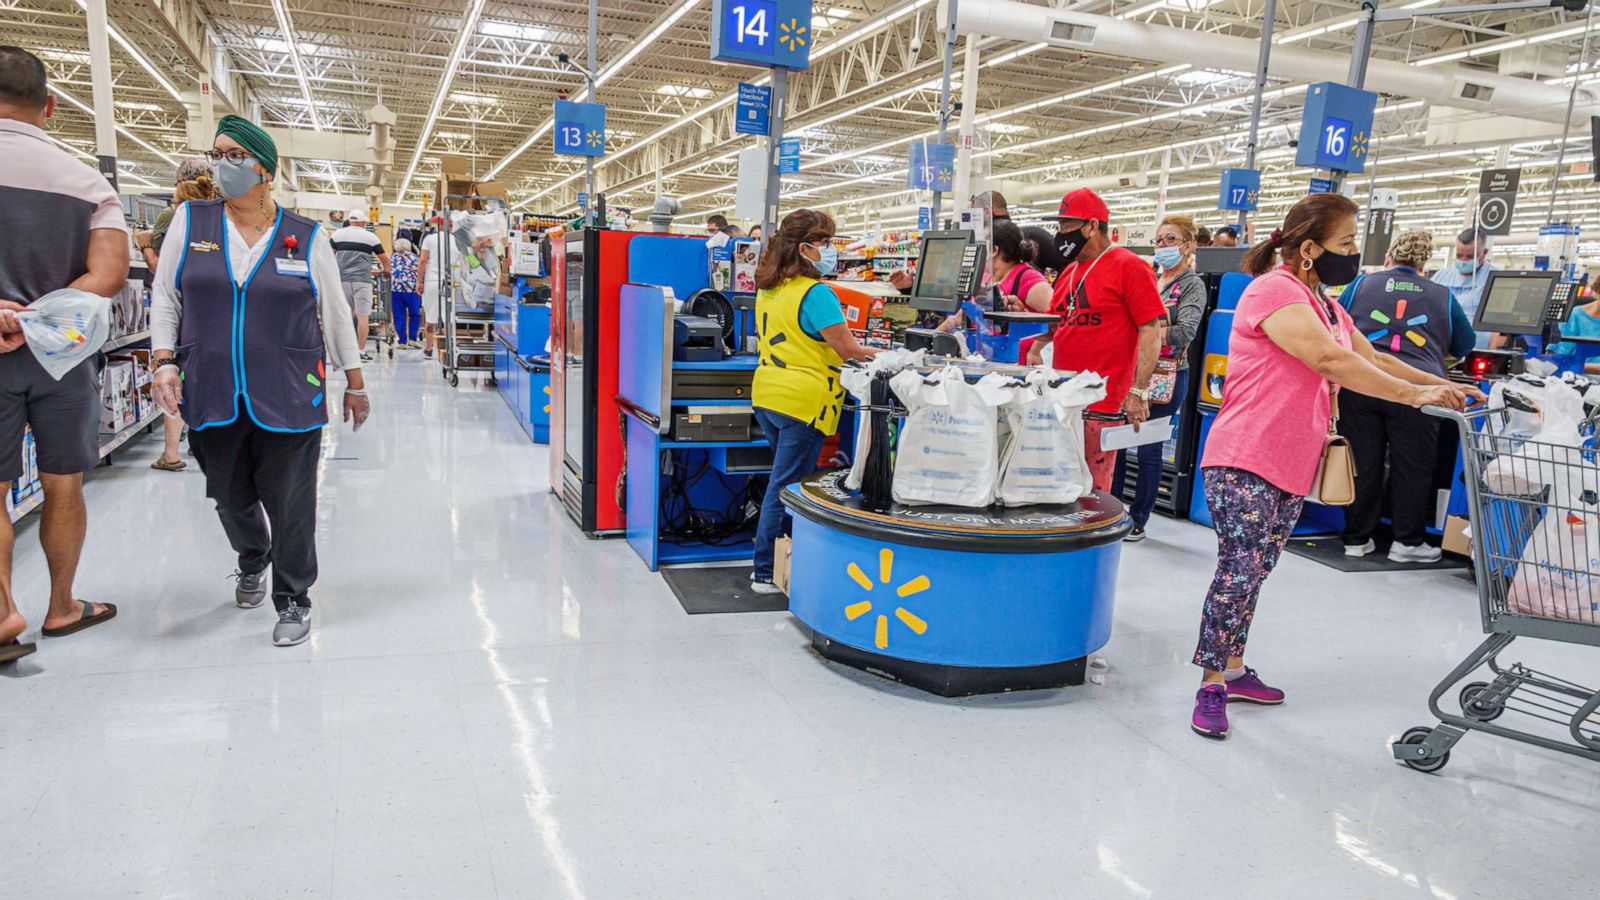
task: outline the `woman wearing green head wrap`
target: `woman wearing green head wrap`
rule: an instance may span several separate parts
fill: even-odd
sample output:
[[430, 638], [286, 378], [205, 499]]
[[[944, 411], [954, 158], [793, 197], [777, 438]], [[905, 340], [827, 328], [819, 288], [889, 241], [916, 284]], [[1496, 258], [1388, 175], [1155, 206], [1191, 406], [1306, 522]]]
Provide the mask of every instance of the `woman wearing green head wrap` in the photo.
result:
[[279, 619], [272, 640], [282, 647], [306, 641], [310, 630], [309, 589], [316, 580], [316, 488], [321, 436], [333, 403], [332, 371], [344, 371], [343, 417], [359, 430], [369, 411], [352, 318], [340, 288], [340, 271], [330, 240], [315, 221], [279, 207], [270, 191], [278, 160], [274, 140], [262, 129], [241, 117], [226, 116], [220, 121], [209, 157], [221, 200], [189, 200], [172, 213], [166, 252], [160, 254], [152, 290], [151, 327], [154, 398], [169, 415], [181, 415], [191, 428], [190, 444], [238, 561], [236, 606], [253, 610], [266, 600], [266, 565], [274, 567], [271, 591]]

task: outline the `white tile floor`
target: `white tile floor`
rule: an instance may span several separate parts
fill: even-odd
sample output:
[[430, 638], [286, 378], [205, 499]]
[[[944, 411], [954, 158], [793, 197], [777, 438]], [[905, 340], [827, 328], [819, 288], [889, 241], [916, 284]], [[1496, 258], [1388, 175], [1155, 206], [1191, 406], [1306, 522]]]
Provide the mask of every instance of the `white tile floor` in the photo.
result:
[[[688, 617], [623, 542], [584, 540], [546, 492], [546, 454], [526, 441], [493, 391], [451, 390], [412, 352], [374, 377], [377, 414], [364, 432], [328, 431], [314, 640], [296, 649], [270, 647], [271, 612], [231, 606], [231, 558], [196, 473], [152, 473], [149, 439], [91, 480], [92, 529], [80, 580], [81, 594], [122, 605], [115, 623], [56, 641], [0, 677], [0, 894], [11, 897], [728, 897], [1011, 898], [1034, 897], [1594, 897], [1593, 849], [1600, 834], [1600, 768], [1481, 736], [1468, 736], [1440, 776], [1417, 775], [1390, 762], [1386, 741], [1422, 722], [1427, 691], [1480, 638], [1474, 593], [1453, 573], [1346, 575], [1288, 556], [1266, 591], [1251, 660], [1292, 695], [1285, 708], [1237, 710], [1233, 739], [1221, 745], [1193, 737], [1186, 724], [1197, 672], [1187, 663], [1213, 556], [1210, 532], [1157, 518], [1148, 543], [1127, 549], [1104, 686], [947, 702], [819, 661], [785, 614]], [[46, 590], [35, 525], [20, 534], [15, 589], [36, 619]], [[1530, 643], [1523, 655], [1579, 680], [1594, 678], [1594, 654]]]

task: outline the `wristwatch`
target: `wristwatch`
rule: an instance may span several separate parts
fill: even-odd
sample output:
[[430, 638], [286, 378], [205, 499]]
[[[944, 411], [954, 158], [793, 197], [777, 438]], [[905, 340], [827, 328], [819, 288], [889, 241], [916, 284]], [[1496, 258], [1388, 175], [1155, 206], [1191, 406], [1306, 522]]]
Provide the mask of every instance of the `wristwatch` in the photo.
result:
[[1129, 393], [1143, 401], [1148, 402], [1150, 395], [1150, 389], [1130, 388]]
[[168, 358], [152, 359], [152, 371], [156, 371], [169, 365], [176, 366], [177, 364], [174, 356]]

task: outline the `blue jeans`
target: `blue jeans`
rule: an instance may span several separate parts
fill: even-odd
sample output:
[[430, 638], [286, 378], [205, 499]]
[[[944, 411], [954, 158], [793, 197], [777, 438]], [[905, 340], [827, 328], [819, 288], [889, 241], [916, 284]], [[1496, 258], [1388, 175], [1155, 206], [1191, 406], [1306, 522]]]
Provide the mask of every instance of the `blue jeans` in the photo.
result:
[[[1154, 443], [1132, 448], [1137, 454], [1137, 478], [1134, 498], [1128, 512], [1137, 526], [1143, 529], [1150, 518], [1158, 495], [1163, 466], [1164, 443]], [[1175, 414], [1181, 409], [1185, 398], [1189, 373], [1186, 368], [1176, 373], [1172, 399], [1168, 403], [1152, 405], [1149, 418], [1154, 419]]]
[[420, 295], [416, 293], [395, 291], [392, 295], [392, 312], [398, 340], [404, 344], [415, 340], [420, 330], [422, 314]]
[[785, 531], [788, 517], [780, 500], [782, 489], [814, 472], [825, 437], [819, 430], [788, 416], [756, 407], [754, 414], [773, 450], [773, 463], [769, 481], [762, 504], [755, 540], [753, 578], [768, 581], [773, 577], [775, 540]]

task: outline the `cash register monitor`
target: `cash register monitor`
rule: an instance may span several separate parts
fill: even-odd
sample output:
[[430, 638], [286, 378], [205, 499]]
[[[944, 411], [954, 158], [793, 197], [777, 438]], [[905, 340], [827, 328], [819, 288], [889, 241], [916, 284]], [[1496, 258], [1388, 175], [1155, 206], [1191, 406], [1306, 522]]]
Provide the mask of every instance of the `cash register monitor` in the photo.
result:
[[1560, 273], [1555, 271], [1526, 271], [1500, 270], [1491, 272], [1483, 289], [1474, 324], [1475, 331], [1530, 336], [1540, 334], [1549, 318], [1549, 306]]
[[957, 311], [962, 296], [971, 292], [971, 275], [974, 264], [973, 240], [974, 234], [971, 230], [927, 231], [923, 236], [918, 266], [911, 294], [911, 305], [918, 310], [949, 314]]

